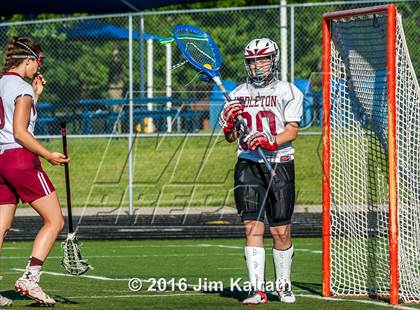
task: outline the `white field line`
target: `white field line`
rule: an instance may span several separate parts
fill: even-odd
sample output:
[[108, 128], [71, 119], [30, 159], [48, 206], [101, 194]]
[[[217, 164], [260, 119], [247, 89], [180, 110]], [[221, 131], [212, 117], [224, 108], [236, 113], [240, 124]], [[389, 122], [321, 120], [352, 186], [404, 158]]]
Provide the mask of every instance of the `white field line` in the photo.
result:
[[245, 248], [242, 246], [231, 246], [227, 245], [213, 244], [197, 244], [197, 247], [215, 247], [222, 248], [237, 249], [241, 249], [241, 250]]
[[[227, 245], [213, 244], [192, 244], [188, 245], [161, 245], [163, 246], [155, 245], [135, 245], [119, 246], [122, 248], [166, 248], [164, 247], [171, 248], [176, 248], [191, 247], [191, 248], [198, 247], [196, 248], [205, 247], [215, 247], [219, 248], [238, 249], [244, 249], [244, 247], [242, 246]], [[309, 252], [315, 254], [322, 254], [322, 250], [313, 250], [301, 248], [295, 248], [294, 251], [299, 252]], [[270, 250], [273, 248], [271, 247], [265, 247], [266, 250]]]
[[[158, 254], [152, 254], [130, 255], [87, 255], [83, 257], [88, 258], [101, 258], [105, 259], [122, 258], [137, 258], [160, 257], [196, 257], [219, 256], [235, 256], [242, 255], [242, 253], [207, 253], [205, 254], [164, 254], [166, 255]], [[17, 259], [23, 259], [28, 257], [26, 256], [0, 256], [0, 260]], [[320, 251], [315, 251], [306, 249], [302, 249], [298, 250], [295, 249], [296, 252], [308, 252], [316, 254], [323, 253]], [[62, 259], [62, 256], [49, 256], [48, 259]], [[266, 252], [267, 257], [272, 255], [271, 251]], [[266, 248], [269, 250], [272, 248]]]
[[[168, 254], [164, 255], [160, 254], [152, 254], [130, 255], [85, 255], [82, 257], [90, 259], [93, 258], [104, 258], [108, 259], [119, 258], [137, 258], [158, 257], [162, 258], [167, 257], [197, 257], [220, 256], [235, 256], [242, 255], [242, 253], [208, 253], [204, 254]], [[20, 259], [27, 258], [27, 256], [1, 256], [0, 260], [15, 259]], [[62, 256], [48, 256], [48, 259], [62, 259]]]
[[[242, 246], [234, 246], [215, 244], [198, 244], [195, 246], [200, 247], [213, 247], [224, 248], [235, 249], [239, 249], [243, 250], [245, 248]], [[322, 251], [318, 250], [314, 250], [299, 248], [295, 248], [294, 251], [297, 252], [308, 252], [316, 254], [322, 254]], [[265, 247], [266, 250], [270, 250], [273, 248], [271, 247]]]
[[196, 248], [207, 247], [219, 247], [224, 248], [239, 249], [243, 249], [243, 247], [237, 246], [221, 245], [215, 244], [217, 245], [209, 244], [183, 244], [179, 245], [173, 244], [171, 245], [129, 245], [119, 246], [117, 247], [124, 248], [193, 248], [198, 247]]
[[[160, 257], [197, 257], [220, 256], [235, 256], [242, 255], [242, 253], [208, 253], [204, 254], [151, 254], [129, 255], [85, 255], [84, 258], [92, 259], [93, 258], [111, 259], [118, 258], [137, 258]], [[27, 256], [0, 256], [0, 260], [21, 259], [27, 258]], [[48, 259], [62, 259], [62, 256], [49, 256]], [[319, 251], [306, 250], [303, 252], [308, 252], [318, 254]], [[271, 251], [267, 251], [266, 255], [268, 256], [272, 255]]]
[[308, 252], [314, 254], [322, 254], [322, 251], [320, 250], [312, 250], [306, 249], [294, 248], [294, 251], [297, 252]]
[[[196, 248], [209, 247], [207, 248], [213, 247], [220, 248], [235, 249], [239, 249], [241, 250], [245, 247], [241, 246], [230, 245], [212, 244], [208, 244], [202, 243], [204, 244], [197, 244], [175, 245], [133, 245], [117, 246], [115, 247], [122, 248]], [[301, 248], [295, 248], [294, 251], [299, 252], [309, 252], [315, 254], [322, 254], [322, 251], [318, 250], [313, 250]], [[29, 247], [5, 247], [1, 249], [4, 250], [21, 250], [19, 249], [26, 250], [31, 248]], [[271, 250], [271, 247], [265, 247], [266, 250]]]
[[140, 295], [142, 294], [134, 295], [123, 295], [103, 296], [78, 296], [66, 297], [66, 299], [104, 299], [125, 298], [143, 298], [164, 297], [168, 297], [183, 296], [202, 295], [209, 295], [205, 293], [201, 293], [197, 292], [198, 293], [189, 293], [169, 294], [157, 294], [149, 295], [151, 294], [146, 294]]
[[[111, 281], [127, 281], [130, 279], [125, 279], [121, 278], [121, 279], [116, 278], [112, 278], [100, 276], [83, 275], [77, 276], [78, 277], [69, 274], [61, 273], [56, 272], [42, 271], [42, 274], [44, 274], [56, 276], [70, 277], [77, 278], [87, 278], [96, 280]], [[11, 270], [23, 272], [26, 270], [24, 269], [12, 268]]]

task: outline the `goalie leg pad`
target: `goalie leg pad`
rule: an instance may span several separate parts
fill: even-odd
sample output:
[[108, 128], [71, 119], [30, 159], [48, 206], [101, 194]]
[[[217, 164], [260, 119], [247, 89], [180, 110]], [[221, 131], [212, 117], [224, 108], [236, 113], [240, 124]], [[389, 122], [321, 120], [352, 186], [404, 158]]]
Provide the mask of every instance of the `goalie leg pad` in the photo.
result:
[[291, 223], [291, 219], [294, 211], [295, 199], [295, 185], [294, 164], [293, 160], [285, 163], [278, 163], [275, 170], [277, 175], [271, 184], [270, 200], [266, 207], [268, 221], [271, 227], [286, 225]]
[[260, 212], [261, 208], [265, 208], [266, 192], [266, 187], [260, 173], [260, 164], [247, 160], [239, 159], [235, 168], [235, 177], [234, 175], [235, 183], [234, 192], [235, 200], [238, 212], [241, 215], [242, 221], [249, 220], [253, 220], [264, 221], [265, 212]]

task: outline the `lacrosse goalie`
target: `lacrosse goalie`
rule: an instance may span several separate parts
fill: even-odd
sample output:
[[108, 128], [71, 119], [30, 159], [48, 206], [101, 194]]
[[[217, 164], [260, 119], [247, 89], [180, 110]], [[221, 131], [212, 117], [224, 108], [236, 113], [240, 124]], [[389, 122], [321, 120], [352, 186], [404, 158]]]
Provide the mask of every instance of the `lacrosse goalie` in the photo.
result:
[[[277, 44], [269, 39], [263, 38], [250, 41], [244, 51], [244, 59], [247, 76], [247, 82], [238, 87], [229, 94], [234, 100], [225, 104], [219, 118], [219, 124], [223, 128], [226, 140], [230, 143], [238, 139], [238, 160], [235, 167], [234, 182], [234, 193], [237, 209], [245, 228], [246, 236], [245, 256], [249, 277], [253, 290], [243, 303], [248, 305], [253, 304], [264, 304], [268, 301], [265, 290], [265, 252], [263, 240], [264, 230], [264, 219], [267, 218], [273, 240], [272, 248], [276, 279], [276, 289], [280, 302], [291, 303], [295, 302], [295, 297], [292, 291], [290, 275], [294, 248], [291, 239], [291, 218], [293, 213], [295, 200], [294, 150], [292, 143], [297, 137], [299, 125], [301, 119], [303, 94], [291, 83], [277, 80], [279, 53]], [[276, 176], [272, 178], [256, 149], [261, 148], [276, 172]], [[250, 130], [249, 134], [245, 135], [238, 124], [241, 119], [245, 120]]]

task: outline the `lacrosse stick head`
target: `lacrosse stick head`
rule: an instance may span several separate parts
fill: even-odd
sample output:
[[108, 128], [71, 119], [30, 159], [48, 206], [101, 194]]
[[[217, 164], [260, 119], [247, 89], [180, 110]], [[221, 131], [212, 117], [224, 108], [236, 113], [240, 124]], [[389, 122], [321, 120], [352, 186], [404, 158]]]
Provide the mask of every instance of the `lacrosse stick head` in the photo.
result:
[[79, 241], [76, 236], [75, 232], [71, 233], [68, 233], [66, 240], [62, 242], [63, 254], [62, 266], [66, 269], [67, 272], [73, 275], [77, 276], [86, 273], [90, 269], [94, 268], [88, 264], [87, 260], [83, 260], [81, 256], [80, 249], [81, 245]]
[[183, 55], [194, 68], [199, 72], [203, 72], [212, 79], [217, 76], [219, 76], [219, 72], [221, 65], [221, 56], [218, 47], [210, 36], [202, 30], [196, 27], [189, 25], [176, 25], [173, 30], [173, 37], [179, 49]]

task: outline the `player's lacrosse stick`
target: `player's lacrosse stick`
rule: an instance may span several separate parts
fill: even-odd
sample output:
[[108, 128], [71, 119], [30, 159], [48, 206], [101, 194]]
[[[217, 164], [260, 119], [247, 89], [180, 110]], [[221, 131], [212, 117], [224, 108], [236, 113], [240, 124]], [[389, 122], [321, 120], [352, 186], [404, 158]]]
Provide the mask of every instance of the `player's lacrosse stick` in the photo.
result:
[[[71, 204], [70, 185], [69, 170], [68, 163], [64, 163], [65, 172], [66, 194], [67, 201], [68, 219], [68, 228], [69, 230], [66, 239], [62, 244], [63, 252], [63, 256], [62, 265], [66, 270], [68, 272], [73, 275], [80, 275], [86, 272], [90, 269], [94, 269], [87, 263], [87, 260], [83, 260], [81, 256], [80, 249], [80, 243], [76, 236], [76, 234], [73, 229], [72, 217]], [[63, 152], [66, 157], [68, 157], [67, 146], [67, 135], [66, 124], [64, 121], [61, 125], [61, 130], [63, 146]]]
[[[228, 102], [232, 101], [221, 81], [219, 71], [221, 67], [221, 56], [218, 47], [210, 36], [202, 30], [196, 27], [188, 25], [176, 25], [173, 30], [173, 37], [180, 51], [187, 60], [196, 70], [205, 74], [214, 81], [221, 91]], [[261, 148], [256, 149], [263, 160], [272, 177], [276, 175], [275, 171], [271, 166]], [[243, 129], [243, 134], [247, 135], [250, 131], [245, 121], [241, 116], [237, 119], [239, 124]]]

